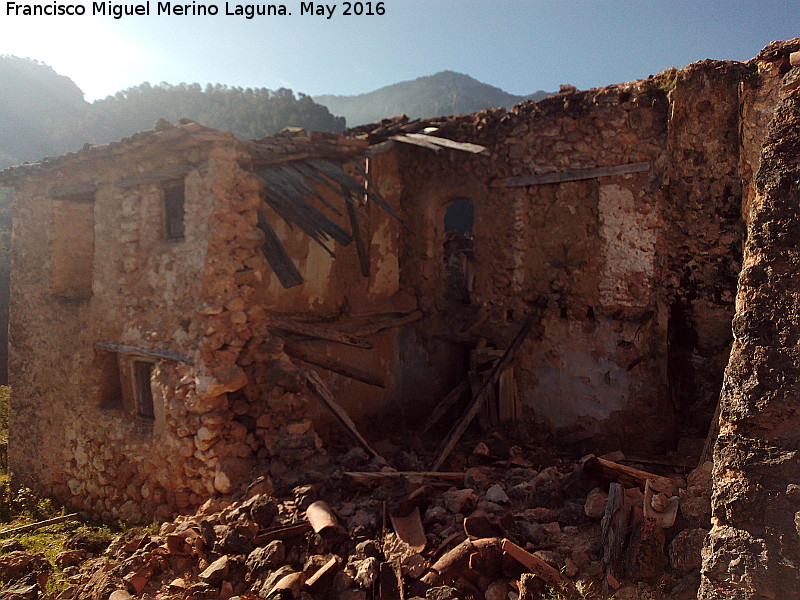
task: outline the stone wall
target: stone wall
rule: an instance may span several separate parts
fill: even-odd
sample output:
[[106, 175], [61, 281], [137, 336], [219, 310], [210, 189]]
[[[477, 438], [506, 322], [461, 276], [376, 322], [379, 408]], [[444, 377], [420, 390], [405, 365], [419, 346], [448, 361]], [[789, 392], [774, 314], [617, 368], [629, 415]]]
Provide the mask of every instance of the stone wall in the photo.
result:
[[[674, 449], [680, 435], [704, 438], [712, 417], [730, 344], [730, 324], [741, 248], [741, 185], [738, 176], [739, 85], [746, 73], [744, 65], [709, 61], [646, 80], [581, 92], [571, 89], [539, 102], [520, 105], [510, 113], [491, 111], [454, 119], [442, 128], [445, 136], [482, 143], [490, 149], [491, 158], [469, 158], [458, 152], [436, 157], [417, 149], [399, 151], [400, 201], [416, 234], [406, 236], [400, 249], [401, 288], [414, 293], [427, 315], [417, 333], [433, 371], [446, 369], [447, 377], [428, 388], [440, 396], [457, 383], [458, 345], [441, 340], [481, 323], [470, 332], [505, 346], [528, 311], [542, 311], [540, 325], [519, 353], [515, 369], [529, 417], [557, 431], [560, 442], [580, 442], [590, 448]], [[448, 204], [463, 196], [475, 201], [473, 285], [470, 307], [447, 301], [444, 284], [442, 216]], [[640, 171], [508, 188], [504, 183], [526, 175], [556, 175], [645, 163]]]
[[[243, 150], [228, 136], [220, 136], [212, 142], [147, 143], [138, 149], [133, 141], [118, 155], [102, 149], [84, 153], [16, 181], [18, 202], [15, 207], [13, 300], [12, 305], [13, 386], [10, 463], [17, 482], [103, 515], [135, 520], [168, 516], [174, 510], [199, 505], [209, 495], [231, 492], [249, 478], [257, 458], [267, 471], [280, 428], [302, 420], [307, 398], [272, 384], [265, 390], [258, 386], [265, 378], [250, 372], [251, 386], [245, 391], [254, 356], [263, 360], [259, 368], [266, 373], [280, 349], [270, 348], [264, 307], [254, 302], [255, 289], [245, 284], [263, 239], [255, 230], [260, 184], [238, 166]], [[188, 164], [200, 165], [181, 177], [185, 186], [184, 240], [166, 242], [163, 231], [162, 179], [122, 185], [118, 182]], [[130, 388], [135, 361], [152, 362], [153, 419], [142, 415]], [[308, 459], [321, 445], [307, 422], [295, 461]], [[89, 180], [98, 183], [95, 194], [53, 199], [55, 189], [78, 189]], [[66, 241], [78, 227], [83, 234], [69, 246]], [[155, 357], [149, 351], [168, 353], [170, 358]]]
[[[714, 484], [712, 528], [703, 553], [703, 579], [699, 597], [705, 599], [735, 599], [800, 598], [798, 526], [797, 502], [800, 471], [797, 454], [799, 436], [797, 419], [798, 373], [797, 339], [800, 334], [797, 312], [798, 262], [800, 172], [797, 149], [800, 120], [800, 69], [790, 67], [789, 54], [800, 49], [800, 40], [769, 45], [757, 58], [758, 73], [745, 95], [747, 103], [744, 115], [757, 115], [744, 129], [746, 174], [758, 173], [753, 181], [747, 181], [747, 235], [733, 321], [734, 342], [721, 394], [720, 432], [714, 452]], [[768, 130], [762, 129], [770, 112], [772, 116]], [[759, 160], [755, 149], [764, 140]], [[770, 111], [770, 99], [778, 99]]]

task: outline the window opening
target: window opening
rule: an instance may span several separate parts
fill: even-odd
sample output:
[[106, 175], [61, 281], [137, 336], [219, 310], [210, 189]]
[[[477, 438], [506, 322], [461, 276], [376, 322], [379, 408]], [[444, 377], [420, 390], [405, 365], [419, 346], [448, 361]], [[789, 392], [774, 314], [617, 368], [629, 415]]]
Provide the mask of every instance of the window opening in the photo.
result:
[[171, 241], [180, 241], [184, 239], [185, 186], [183, 179], [179, 182], [174, 182], [164, 187], [163, 193], [165, 235], [166, 240]]
[[444, 217], [444, 229], [445, 233], [444, 250], [444, 256], [446, 279], [446, 297], [450, 300], [463, 304], [469, 304], [472, 287], [472, 270], [471, 265], [474, 243], [472, 231], [474, 220], [474, 202], [468, 198], [461, 198], [451, 203], [446, 210]]

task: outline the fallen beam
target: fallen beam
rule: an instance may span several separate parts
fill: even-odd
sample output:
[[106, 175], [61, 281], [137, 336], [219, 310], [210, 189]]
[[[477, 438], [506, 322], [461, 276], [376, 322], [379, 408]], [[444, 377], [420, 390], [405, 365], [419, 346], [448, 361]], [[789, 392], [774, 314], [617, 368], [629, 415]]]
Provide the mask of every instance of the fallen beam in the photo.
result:
[[671, 479], [601, 458], [591, 457], [585, 461], [584, 468], [590, 473], [598, 476], [606, 481], [619, 483], [625, 488], [638, 487], [643, 492], [649, 479], [654, 489], [669, 496], [674, 496], [677, 486]]
[[73, 513], [61, 516], [21, 526], [0, 531], [0, 537], [5, 537], [11, 535], [16, 535], [40, 528], [45, 526], [57, 524], [71, 520], [78, 516], [78, 513]]
[[332, 394], [319, 376], [319, 375], [312, 371], [306, 371], [306, 382], [309, 389], [312, 393], [334, 416], [345, 429], [351, 437], [369, 453], [373, 457], [385, 462], [385, 461], [369, 444], [361, 435], [358, 431], [354, 423], [346, 411], [340, 406], [336, 402]]
[[512, 342], [481, 386], [479, 391], [474, 397], [464, 414], [441, 444], [439, 453], [431, 468], [432, 471], [437, 471], [447, 458], [452, 450], [480, 409], [483, 405], [502, 373], [512, 361], [516, 352], [531, 330], [536, 319], [534, 312], [528, 316]]
[[286, 340], [284, 343], [284, 351], [290, 356], [312, 365], [317, 366], [340, 375], [371, 385], [382, 388], [386, 388], [386, 383], [384, 378], [373, 374], [353, 366], [347, 365], [332, 357], [311, 351], [300, 344]]

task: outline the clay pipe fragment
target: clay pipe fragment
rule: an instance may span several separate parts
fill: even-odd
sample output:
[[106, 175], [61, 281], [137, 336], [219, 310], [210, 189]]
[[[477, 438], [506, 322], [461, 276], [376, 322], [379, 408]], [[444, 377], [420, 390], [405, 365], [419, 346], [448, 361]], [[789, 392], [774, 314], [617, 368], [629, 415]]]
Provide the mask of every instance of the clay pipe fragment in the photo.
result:
[[421, 519], [419, 509], [415, 507], [411, 513], [405, 516], [397, 516], [390, 513], [390, 519], [395, 532], [400, 539], [407, 544], [417, 552], [422, 552], [426, 545], [427, 541]]
[[320, 533], [325, 530], [338, 528], [338, 521], [330, 506], [325, 502], [320, 500], [313, 503], [306, 509], [306, 516], [311, 526], [315, 533]]
[[465, 540], [442, 556], [420, 580], [429, 585], [439, 585], [444, 582], [457, 580], [460, 576], [468, 574], [471, 556], [475, 553], [489, 555], [494, 553], [500, 555], [502, 538], [486, 538], [474, 540]]

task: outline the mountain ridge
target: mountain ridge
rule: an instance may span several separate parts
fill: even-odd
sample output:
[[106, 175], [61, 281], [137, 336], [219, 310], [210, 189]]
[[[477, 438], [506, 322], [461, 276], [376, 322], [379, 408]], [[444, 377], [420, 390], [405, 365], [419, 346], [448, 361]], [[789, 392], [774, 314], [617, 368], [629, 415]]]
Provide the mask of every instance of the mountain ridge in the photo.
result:
[[389, 85], [370, 92], [349, 96], [325, 95], [314, 97], [284, 88], [275, 90], [181, 83], [152, 85], [146, 82], [90, 103], [85, 101], [83, 93], [73, 80], [40, 61], [8, 55], [0, 56], [0, 168], [76, 150], [84, 144], [111, 142], [152, 127], [158, 119], [176, 120], [187, 118], [212, 128], [230, 130], [243, 138], [258, 138], [273, 134], [290, 125], [323, 131], [337, 131], [401, 114], [419, 118], [466, 114], [494, 107], [510, 108], [526, 99], [540, 99], [550, 94], [542, 91], [526, 96], [513, 95], [465, 74], [449, 70]]
[[[539, 100], [552, 94], [541, 90], [525, 96], [511, 94], [497, 87], [482, 82], [466, 74], [450, 70], [445, 70], [433, 74], [395, 83], [364, 93], [352, 95], [312, 95], [314, 101], [327, 106], [331, 113], [346, 117], [349, 128], [404, 113], [411, 118], [425, 118], [458, 114], [467, 114], [488, 108], [503, 107], [508, 109], [525, 100]], [[438, 97], [431, 95], [434, 91], [440, 93]]]

